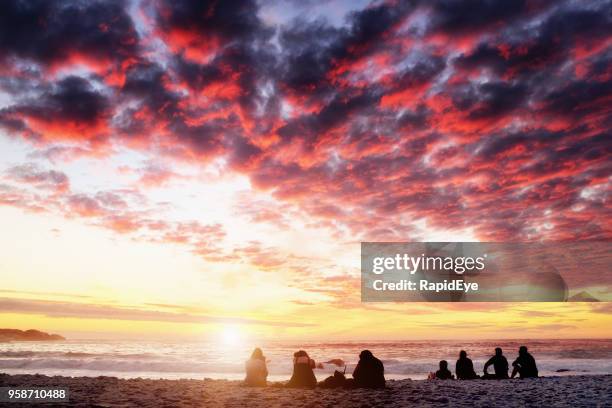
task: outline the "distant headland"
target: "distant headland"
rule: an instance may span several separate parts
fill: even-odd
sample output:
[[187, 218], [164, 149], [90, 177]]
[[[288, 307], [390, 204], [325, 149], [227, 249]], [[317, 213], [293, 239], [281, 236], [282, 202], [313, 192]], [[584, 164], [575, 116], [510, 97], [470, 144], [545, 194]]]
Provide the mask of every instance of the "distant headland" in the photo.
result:
[[0, 329], [0, 342], [13, 341], [51, 341], [66, 340], [63, 336], [56, 334], [51, 334], [36, 330], [30, 329], [32, 330], [5, 329]]

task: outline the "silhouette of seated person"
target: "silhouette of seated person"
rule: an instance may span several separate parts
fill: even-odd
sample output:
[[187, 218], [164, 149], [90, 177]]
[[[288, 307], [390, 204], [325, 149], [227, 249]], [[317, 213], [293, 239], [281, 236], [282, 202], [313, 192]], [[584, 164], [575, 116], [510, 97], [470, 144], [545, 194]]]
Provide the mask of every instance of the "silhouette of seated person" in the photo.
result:
[[303, 350], [294, 353], [293, 366], [293, 372], [289, 381], [286, 385], [287, 387], [306, 388], [313, 388], [317, 385], [317, 381], [313, 371], [316, 366], [315, 361], [309, 357], [307, 353]]
[[245, 362], [246, 373], [245, 384], [249, 386], [266, 386], [268, 372], [265, 358], [260, 348], [255, 348], [250, 358]]
[[516, 359], [512, 364], [513, 370], [511, 377], [514, 378], [518, 372], [521, 378], [538, 378], [538, 371], [534, 357], [529, 353], [526, 346], [521, 346], [519, 349], [519, 355]]
[[[495, 355], [490, 358], [484, 365], [484, 379], [505, 379], [509, 378], [508, 372], [509, 366], [507, 359], [503, 355], [502, 349], [498, 347], [495, 350]], [[494, 369], [495, 374], [489, 374], [488, 369], [492, 364]]]
[[384, 366], [383, 363], [368, 350], [363, 350], [359, 356], [359, 361], [352, 375], [353, 379], [347, 380], [347, 386], [355, 388], [385, 388]]
[[457, 379], [463, 380], [467, 380], [479, 378], [475, 372], [473, 366], [472, 360], [468, 358], [466, 351], [462, 350], [460, 352], [460, 356], [456, 363], [456, 373]]
[[438, 379], [443, 380], [454, 379], [454, 377], [448, 368], [448, 362], [445, 360], [441, 360], [439, 363], [439, 368], [432, 377], [434, 378], [432, 379]]
[[347, 380], [344, 373], [337, 370], [335, 370], [333, 375], [328, 377], [323, 381], [318, 383], [318, 387], [325, 388], [336, 388], [345, 387], [347, 383]]

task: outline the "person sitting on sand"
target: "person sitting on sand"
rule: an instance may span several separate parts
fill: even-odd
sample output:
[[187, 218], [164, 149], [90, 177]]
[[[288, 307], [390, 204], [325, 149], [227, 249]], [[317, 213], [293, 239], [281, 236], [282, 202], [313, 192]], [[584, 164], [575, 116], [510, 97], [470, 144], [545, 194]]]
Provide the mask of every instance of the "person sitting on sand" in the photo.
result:
[[268, 372], [265, 358], [261, 349], [259, 348], [255, 348], [249, 360], [247, 360], [245, 364], [246, 368], [246, 373], [245, 384], [249, 386], [266, 386]]
[[[324, 380], [318, 383], [318, 387], [325, 388], [338, 388], [346, 386], [347, 380], [345, 376], [345, 372], [341, 372], [337, 370], [335, 370], [333, 375], [328, 377]], [[345, 368], [346, 370], [346, 365]]]
[[441, 380], [454, 379], [454, 377], [448, 368], [448, 362], [445, 360], [441, 360], [439, 363], [439, 370], [438, 370], [434, 373], [432, 373], [431, 379], [439, 379]]
[[292, 376], [286, 386], [289, 387], [298, 387], [313, 388], [317, 385], [317, 381], [313, 371], [316, 366], [315, 361], [310, 358], [304, 349], [294, 353], [293, 366], [293, 371]]
[[[490, 358], [484, 365], [484, 378], [489, 379], [505, 379], [509, 378], [508, 372], [509, 367], [507, 359], [503, 355], [502, 349], [499, 347], [495, 349], [495, 355]], [[494, 368], [495, 374], [489, 374], [488, 369], [492, 364]]]
[[511, 377], [514, 378], [518, 372], [521, 378], [538, 378], [538, 371], [534, 357], [529, 353], [526, 346], [521, 346], [519, 349], [519, 355], [516, 360], [512, 363], [513, 371]]
[[460, 351], [460, 356], [456, 363], [456, 373], [457, 379], [463, 380], [467, 380], [479, 378], [475, 372], [473, 366], [472, 360], [467, 357], [467, 352], [463, 350]]
[[359, 361], [352, 375], [354, 380], [350, 381], [347, 381], [349, 387], [360, 388], [385, 388], [384, 366], [382, 362], [372, 354], [372, 352], [368, 350], [363, 350], [359, 356]]

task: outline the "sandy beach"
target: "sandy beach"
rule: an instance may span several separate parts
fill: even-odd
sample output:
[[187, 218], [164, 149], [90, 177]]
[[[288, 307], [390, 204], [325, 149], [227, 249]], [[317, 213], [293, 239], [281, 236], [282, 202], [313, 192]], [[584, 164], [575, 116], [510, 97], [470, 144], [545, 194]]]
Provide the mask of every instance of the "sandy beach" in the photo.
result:
[[[214, 380], [181, 380], [119, 379], [112, 377], [51, 377], [40, 375], [12, 375], [0, 374], [0, 387], [44, 387], [55, 386], [70, 387], [70, 404], [53, 404], [54, 406], [141, 407], [191, 407], [195, 406], [218, 407], [280, 407], [284, 406], [305, 407], [376, 407], [380, 406], [399, 407], [408, 406], [431, 407], [507, 407], [511, 406], [556, 407], [608, 407], [612, 401], [612, 375], [600, 376], [583, 376], [551, 377], [529, 380], [486, 381], [482, 380], [466, 381], [442, 381], [408, 380], [388, 381], [386, 390], [376, 390], [316, 389], [312, 390], [288, 389], [271, 386], [259, 389], [243, 387], [239, 381]], [[28, 405], [14, 403], [13, 407]]]

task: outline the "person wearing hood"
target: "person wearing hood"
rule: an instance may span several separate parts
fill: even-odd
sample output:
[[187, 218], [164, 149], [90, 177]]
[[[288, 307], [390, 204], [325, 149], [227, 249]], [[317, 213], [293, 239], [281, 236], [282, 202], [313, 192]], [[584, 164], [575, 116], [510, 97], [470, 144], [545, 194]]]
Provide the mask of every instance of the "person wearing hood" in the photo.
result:
[[382, 362], [378, 358], [374, 357], [371, 351], [367, 350], [363, 350], [359, 356], [359, 361], [352, 375], [353, 379], [351, 386], [361, 388], [384, 388], [385, 386], [384, 367]]
[[289, 381], [286, 385], [287, 387], [304, 388], [313, 388], [317, 385], [317, 381], [313, 371], [316, 366], [315, 361], [309, 357], [307, 353], [303, 350], [294, 353], [293, 366], [293, 372]]

